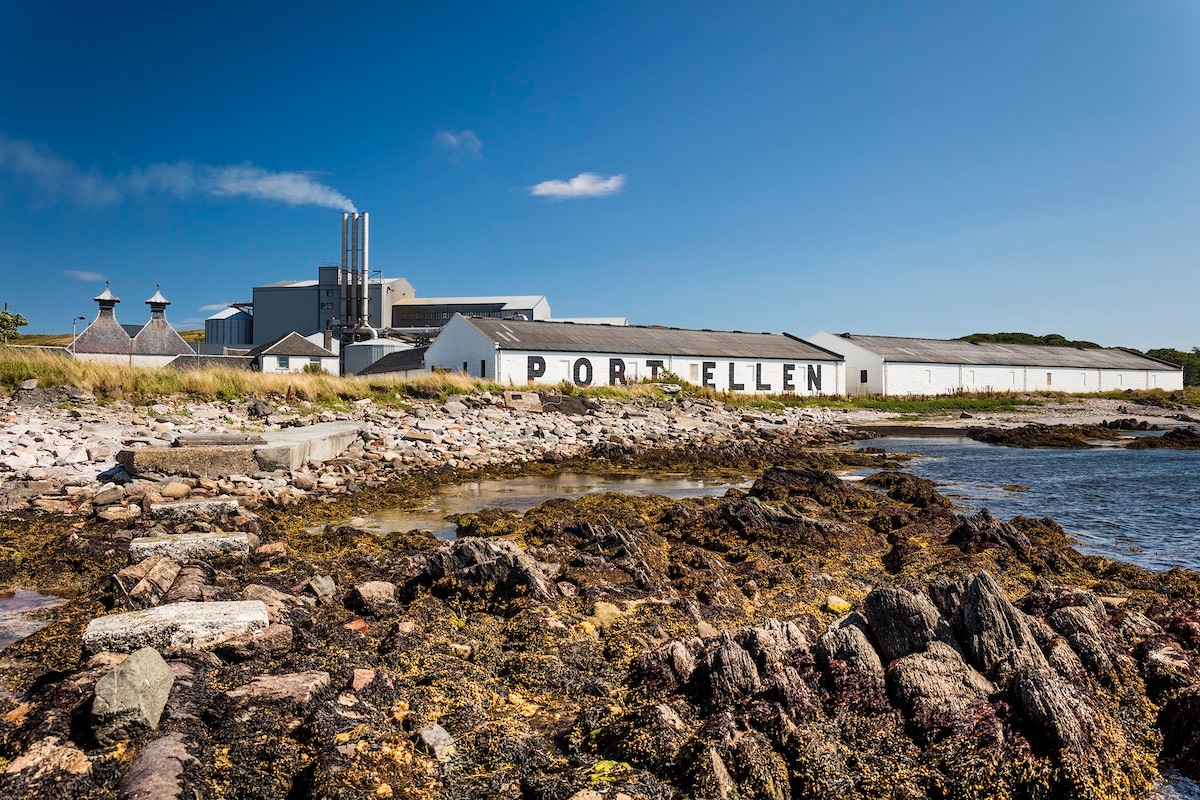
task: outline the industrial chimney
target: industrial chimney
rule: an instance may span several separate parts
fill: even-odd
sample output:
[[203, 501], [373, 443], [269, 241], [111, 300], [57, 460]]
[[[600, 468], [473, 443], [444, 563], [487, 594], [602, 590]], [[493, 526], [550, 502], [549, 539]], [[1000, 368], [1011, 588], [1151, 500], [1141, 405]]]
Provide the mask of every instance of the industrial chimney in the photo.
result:
[[340, 313], [344, 340], [353, 340], [359, 338], [376, 338], [377, 332], [370, 327], [369, 312], [369, 216], [367, 212], [348, 212], [342, 214], [342, 249], [340, 282], [341, 290], [341, 302]]

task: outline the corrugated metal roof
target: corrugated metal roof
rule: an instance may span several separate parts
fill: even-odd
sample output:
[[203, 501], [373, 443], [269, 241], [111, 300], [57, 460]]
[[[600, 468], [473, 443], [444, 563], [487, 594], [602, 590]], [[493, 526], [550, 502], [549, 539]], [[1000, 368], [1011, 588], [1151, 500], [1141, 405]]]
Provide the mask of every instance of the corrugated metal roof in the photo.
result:
[[548, 321], [518, 321], [481, 318], [464, 318], [496, 343], [500, 349], [516, 350], [737, 358], [792, 359], [808, 361], [843, 361], [842, 357], [799, 338], [784, 334], [684, 329], [653, 326], [623, 326], [587, 325]]
[[359, 376], [382, 375], [393, 373], [424, 369], [424, 357], [427, 347], [423, 346], [406, 350], [389, 353], [357, 373]]
[[989, 365], [1116, 369], [1157, 370], [1178, 368], [1161, 361], [1116, 348], [1081, 348], [999, 343], [975, 343], [959, 340], [947, 340], [851, 334], [839, 334], [840, 338], [883, 357], [887, 362], [965, 364], [978, 366]]
[[332, 358], [337, 355], [324, 348], [309, 341], [299, 334], [293, 331], [248, 351], [246, 355], [254, 357], [265, 355]]
[[401, 298], [392, 302], [393, 305], [411, 306], [440, 305], [491, 305], [502, 304], [505, 309], [514, 308], [530, 308], [545, 300], [545, 296], [477, 296], [473, 297], [419, 297]]

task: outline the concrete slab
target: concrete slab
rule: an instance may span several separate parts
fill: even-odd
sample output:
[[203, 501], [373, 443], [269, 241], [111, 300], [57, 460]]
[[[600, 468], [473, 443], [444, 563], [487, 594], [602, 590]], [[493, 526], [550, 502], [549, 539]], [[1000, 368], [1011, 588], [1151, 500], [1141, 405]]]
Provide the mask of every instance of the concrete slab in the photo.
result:
[[236, 514], [239, 506], [237, 499], [225, 498], [207, 498], [196, 500], [186, 500], [164, 503], [151, 503], [148, 516], [153, 519], [165, 519], [179, 521], [189, 521], [197, 518], [209, 519], [228, 514]]
[[265, 603], [257, 600], [194, 603], [186, 602], [100, 617], [89, 622], [83, 636], [83, 647], [90, 652], [131, 652], [146, 646], [160, 650], [170, 646], [181, 645], [200, 648], [210, 648], [232, 637], [266, 627], [269, 623]]
[[172, 444], [173, 447], [203, 447], [253, 445], [266, 444], [266, 440], [260, 434], [226, 433], [203, 433], [201, 434], [188, 434], [178, 436]]
[[133, 476], [157, 474], [203, 478], [217, 478], [233, 474], [250, 474], [259, 469], [253, 447], [249, 445], [234, 446], [173, 447], [167, 446], [158, 446], [121, 450], [117, 456], [117, 461]]
[[153, 446], [119, 451], [117, 461], [133, 476], [157, 474], [203, 478], [216, 478], [232, 475], [250, 475], [260, 471], [297, 470], [307, 462], [319, 463], [337, 457], [361, 434], [362, 426], [357, 422], [343, 421], [269, 431], [251, 435], [233, 434], [240, 444], [221, 443], [228, 437], [217, 433], [183, 438], [194, 443], [190, 446]]
[[243, 532], [224, 533], [190, 533], [136, 538], [131, 541], [128, 552], [129, 562], [135, 564], [151, 556], [165, 556], [177, 562], [189, 559], [202, 559], [226, 556], [248, 556], [250, 550], [258, 546], [258, 536]]
[[291, 471], [297, 470], [307, 462], [319, 463], [337, 457], [361, 435], [362, 427], [360, 423], [343, 421], [269, 431], [262, 434], [268, 444], [254, 446], [254, 454], [257, 460], [258, 468], [264, 471], [284, 470]]

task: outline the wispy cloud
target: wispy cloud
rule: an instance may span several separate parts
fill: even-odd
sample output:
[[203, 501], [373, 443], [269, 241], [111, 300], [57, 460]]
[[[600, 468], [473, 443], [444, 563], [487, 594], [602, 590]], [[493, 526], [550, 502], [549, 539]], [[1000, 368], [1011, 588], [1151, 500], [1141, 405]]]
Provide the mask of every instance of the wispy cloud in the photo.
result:
[[568, 180], [550, 180], [539, 183], [529, 188], [529, 193], [534, 196], [548, 197], [557, 200], [608, 196], [619, 192], [624, 188], [626, 177], [622, 174], [606, 176], [591, 172], [584, 172]]
[[199, 197], [242, 197], [294, 205], [311, 205], [348, 211], [356, 210], [349, 198], [317, 180], [312, 173], [297, 171], [272, 172], [249, 163], [219, 166], [195, 164], [187, 161], [149, 165], [111, 176], [104, 175], [94, 168], [86, 169], [40, 145], [10, 138], [0, 132], [0, 170], [19, 176], [36, 189], [38, 202], [49, 204], [64, 202], [85, 207], [106, 207], [131, 199], [164, 195], [183, 200]]
[[433, 139], [435, 148], [447, 157], [456, 160], [465, 156], [474, 157], [482, 157], [482, 143], [476, 133], [470, 130], [452, 131], [442, 130], [435, 132]]
[[203, 311], [219, 311], [229, 307], [230, 303], [214, 303], [200, 306], [198, 310]]
[[64, 274], [76, 280], [88, 282], [101, 282], [105, 280], [105, 276], [100, 273], [92, 271], [70, 270], [65, 270]]

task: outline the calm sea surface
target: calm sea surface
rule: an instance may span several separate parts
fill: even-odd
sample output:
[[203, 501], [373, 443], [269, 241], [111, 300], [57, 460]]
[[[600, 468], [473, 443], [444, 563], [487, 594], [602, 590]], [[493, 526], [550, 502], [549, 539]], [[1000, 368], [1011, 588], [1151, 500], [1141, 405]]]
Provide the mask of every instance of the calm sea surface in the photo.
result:
[[[987, 507], [1005, 520], [1014, 516], [1051, 517], [1079, 542], [1082, 551], [1131, 562], [1160, 572], [1175, 566], [1200, 570], [1200, 451], [1152, 450], [1129, 450], [1107, 447], [1084, 450], [1027, 449], [984, 444], [965, 438], [886, 437], [856, 444], [922, 455], [903, 469], [940, 484], [939, 490], [964, 509], [972, 511]], [[1011, 485], [1027, 487], [1025, 491], [1004, 490]]]

